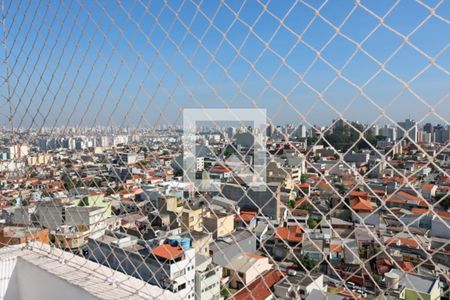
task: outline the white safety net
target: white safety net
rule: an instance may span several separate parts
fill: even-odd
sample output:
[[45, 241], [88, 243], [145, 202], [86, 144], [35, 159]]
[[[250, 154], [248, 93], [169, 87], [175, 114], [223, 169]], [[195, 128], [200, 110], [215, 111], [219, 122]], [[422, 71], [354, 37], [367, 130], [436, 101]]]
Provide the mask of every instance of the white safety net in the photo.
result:
[[[189, 299], [440, 299], [449, 297], [450, 265], [450, 163], [449, 38], [450, 2], [433, 0], [362, 1], [292, 0], [211, 0], [49, 1], [2, 0], [0, 115], [0, 200], [2, 207], [0, 263], [6, 266], [12, 257], [18, 257], [77, 286], [80, 300], [86, 291], [98, 298]], [[15, 299], [11, 282], [0, 287], [1, 297]], [[4, 267], [1, 280], [14, 281], [11, 267]], [[26, 284], [18, 281], [19, 294], [27, 300]], [[69, 287], [59, 292], [76, 293]]]

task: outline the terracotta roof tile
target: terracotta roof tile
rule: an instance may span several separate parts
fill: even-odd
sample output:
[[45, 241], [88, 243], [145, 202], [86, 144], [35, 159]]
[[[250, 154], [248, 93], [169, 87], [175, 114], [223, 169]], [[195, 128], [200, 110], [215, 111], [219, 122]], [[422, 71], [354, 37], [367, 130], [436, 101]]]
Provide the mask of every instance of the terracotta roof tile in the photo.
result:
[[358, 197], [351, 201], [351, 208], [357, 212], [372, 212], [374, 209], [370, 201], [360, 197]]
[[275, 237], [277, 239], [285, 240], [291, 242], [301, 242], [303, 239], [303, 231], [301, 227], [299, 226], [290, 226], [286, 227], [278, 227], [277, 230]]
[[260, 277], [233, 295], [230, 299], [237, 300], [264, 300], [273, 294], [272, 293], [271, 288], [279, 281], [285, 276], [281, 271], [277, 270], [268, 270]]
[[163, 244], [161, 245], [156, 247], [152, 250], [152, 254], [156, 256], [170, 260], [172, 260], [178, 257], [182, 254], [183, 254], [183, 250], [182, 248], [178, 246], [176, 247], [169, 244]]

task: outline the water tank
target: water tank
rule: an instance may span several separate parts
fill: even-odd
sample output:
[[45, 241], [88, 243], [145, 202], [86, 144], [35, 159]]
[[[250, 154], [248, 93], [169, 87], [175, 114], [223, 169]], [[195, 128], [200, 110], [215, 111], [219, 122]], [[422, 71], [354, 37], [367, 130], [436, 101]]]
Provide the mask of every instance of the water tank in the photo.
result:
[[178, 236], [172, 236], [167, 238], [167, 243], [174, 247], [179, 246], [180, 237]]
[[392, 289], [397, 290], [399, 286], [399, 280], [400, 276], [398, 274], [391, 272], [387, 272], [389, 273], [385, 273], [386, 283], [388, 289]]
[[180, 239], [180, 243], [182, 248], [185, 250], [186, 250], [190, 249], [190, 245], [191, 241], [190, 238], [188, 238], [184, 237]]

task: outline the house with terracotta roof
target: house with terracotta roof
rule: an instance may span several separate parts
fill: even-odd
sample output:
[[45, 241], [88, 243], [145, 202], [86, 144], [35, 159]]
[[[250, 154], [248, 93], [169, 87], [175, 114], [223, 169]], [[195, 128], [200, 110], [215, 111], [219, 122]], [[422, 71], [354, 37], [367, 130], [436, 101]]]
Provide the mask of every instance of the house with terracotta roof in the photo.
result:
[[329, 258], [331, 263], [335, 262], [339, 262], [342, 260], [343, 256], [343, 248], [342, 244], [340, 240], [333, 240], [330, 242], [329, 249]]
[[430, 200], [434, 197], [436, 196], [436, 191], [437, 193], [438, 186], [433, 184], [424, 184], [421, 189], [421, 191], [422, 195], [425, 199]]
[[424, 199], [421, 197], [409, 193], [401, 190], [387, 198], [386, 203], [388, 207], [400, 207], [408, 209], [415, 207], [424, 208], [428, 208], [429, 202]]
[[352, 220], [356, 223], [360, 224], [371, 225], [377, 227], [380, 225], [380, 218], [379, 214], [376, 210], [376, 204], [372, 202], [365, 197], [358, 196], [354, 196], [350, 201], [350, 205], [352, 214]]
[[152, 249], [147, 260], [148, 266], [153, 274], [150, 279], [150, 283], [160, 286], [162, 288], [167, 289], [179, 295], [184, 299], [193, 299], [195, 292], [195, 268], [196, 264], [195, 255], [195, 249], [190, 247], [190, 241], [185, 242], [181, 241], [175, 238], [170, 238], [164, 243]]
[[226, 164], [220, 163], [216, 163], [213, 167], [208, 170], [210, 178], [212, 179], [216, 179], [223, 180], [231, 177], [232, 173], [232, 171]]
[[272, 269], [263, 273], [262, 275], [247, 286], [241, 289], [236, 293], [232, 295], [230, 299], [235, 300], [264, 300], [273, 297], [274, 290], [273, 292], [274, 285], [282, 279], [284, 275], [281, 271]]
[[268, 257], [258, 255], [251, 253], [241, 253], [232, 258], [223, 268], [223, 276], [229, 287], [236, 289], [241, 289], [246, 286], [247, 286], [265, 272], [272, 269], [272, 264], [269, 263]]
[[245, 210], [241, 210], [239, 214], [234, 218], [235, 227], [246, 228], [251, 230], [256, 227], [256, 223], [257, 219], [256, 218], [257, 212], [253, 211]]
[[310, 196], [311, 190], [311, 186], [307, 182], [303, 182], [305, 183], [297, 184], [296, 189], [297, 190], [297, 194], [299, 197]]
[[300, 251], [304, 235], [304, 231], [300, 226], [296, 225], [297, 226], [278, 227], [274, 236], [275, 242], [273, 248], [273, 256], [279, 259], [291, 258], [291, 248], [295, 251]]

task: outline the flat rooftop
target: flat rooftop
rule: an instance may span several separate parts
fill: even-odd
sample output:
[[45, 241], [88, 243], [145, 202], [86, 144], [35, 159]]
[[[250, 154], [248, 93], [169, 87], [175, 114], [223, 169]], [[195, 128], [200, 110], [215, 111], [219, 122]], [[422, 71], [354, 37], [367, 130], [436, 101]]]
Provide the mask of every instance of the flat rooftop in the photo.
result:
[[[171, 292], [149, 284], [140, 280], [70, 253], [41, 243], [32, 242], [29, 248], [24, 248], [24, 245], [16, 245], [0, 249], [0, 270], [3, 283], [0, 287], [0, 299], [38, 299], [44, 297], [49, 300], [61, 299], [62, 292], [67, 299], [180, 299], [177, 295]], [[6, 267], [11, 265], [14, 260], [14, 268]]]

